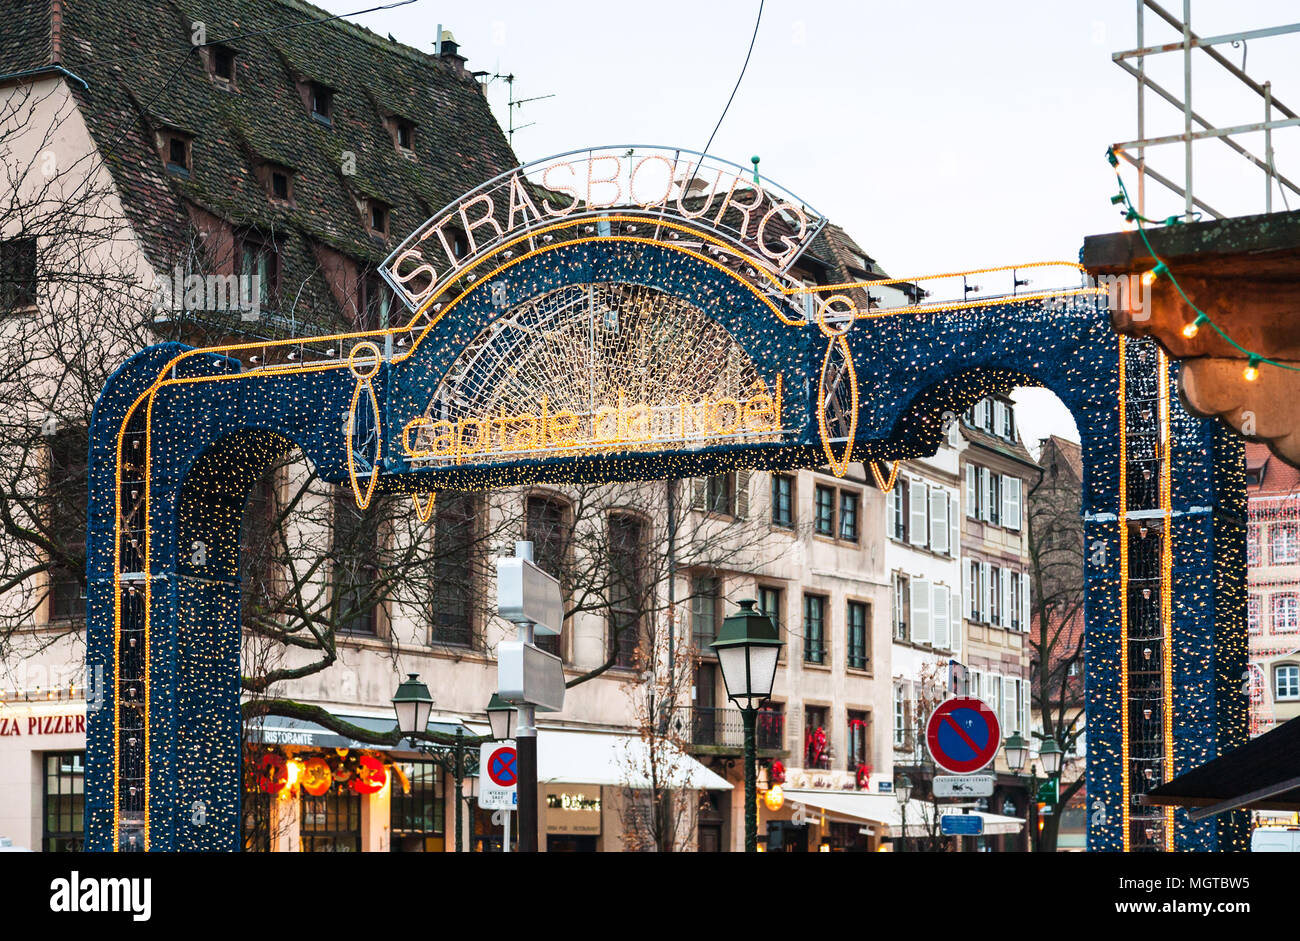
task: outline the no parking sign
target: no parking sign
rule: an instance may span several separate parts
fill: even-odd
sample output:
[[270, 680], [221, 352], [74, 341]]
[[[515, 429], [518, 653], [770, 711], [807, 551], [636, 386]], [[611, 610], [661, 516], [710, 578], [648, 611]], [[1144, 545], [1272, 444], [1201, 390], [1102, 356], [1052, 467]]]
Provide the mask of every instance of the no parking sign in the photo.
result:
[[482, 743], [480, 750], [478, 806], [483, 809], [494, 810], [514, 810], [517, 804], [518, 761], [514, 741]]
[[954, 774], [969, 774], [980, 770], [993, 760], [1000, 745], [1000, 727], [996, 714], [982, 700], [966, 697], [959, 697], [942, 702], [933, 712], [927, 724], [927, 746], [936, 765]]

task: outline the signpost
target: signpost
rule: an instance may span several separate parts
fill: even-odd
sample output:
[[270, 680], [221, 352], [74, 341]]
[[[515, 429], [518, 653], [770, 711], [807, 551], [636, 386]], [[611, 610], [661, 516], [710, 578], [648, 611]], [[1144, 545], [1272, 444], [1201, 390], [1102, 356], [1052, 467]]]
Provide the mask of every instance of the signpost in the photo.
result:
[[993, 775], [937, 775], [933, 780], [933, 793], [935, 797], [952, 798], [981, 797], [989, 797], [993, 794], [995, 779]]
[[981, 700], [965, 697], [959, 697], [942, 702], [933, 712], [927, 724], [926, 740], [932, 758], [939, 767], [954, 774], [963, 775], [979, 771], [993, 760], [1001, 743], [999, 723], [996, 714]]

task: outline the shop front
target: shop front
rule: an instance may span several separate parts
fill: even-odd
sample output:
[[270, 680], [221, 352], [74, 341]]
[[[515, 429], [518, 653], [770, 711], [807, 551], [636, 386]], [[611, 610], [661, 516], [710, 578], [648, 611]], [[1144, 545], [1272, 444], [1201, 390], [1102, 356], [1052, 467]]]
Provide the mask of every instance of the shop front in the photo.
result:
[[9, 691], [0, 696], [0, 834], [13, 848], [47, 852], [81, 851], [84, 844], [84, 797], [86, 701], [81, 687], [68, 687], [54, 690]]

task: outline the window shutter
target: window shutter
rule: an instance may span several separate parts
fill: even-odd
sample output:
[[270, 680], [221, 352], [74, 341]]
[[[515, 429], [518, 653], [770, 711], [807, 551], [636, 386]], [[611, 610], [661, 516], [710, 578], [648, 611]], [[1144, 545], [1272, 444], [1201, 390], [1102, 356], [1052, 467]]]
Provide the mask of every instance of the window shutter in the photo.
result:
[[993, 418], [992, 429], [995, 434], [1001, 435], [1005, 423], [1006, 407], [1003, 402], [994, 400], [993, 405]]
[[910, 507], [909, 528], [910, 544], [918, 546], [925, 546], [927, 542], [927, 486], [923, 480], [911, 480], [909, 484], [909, 501]]
[[990, 404], [988, 399], [981, 399], [976, 406], [976, 424], [982, 429], [987, 430], [989, 426], [990, 412]]
[[912, 641], [918, 643], [930, 643], [930, 629], [931, 587], [928, 581], [913, 578], [910, 582], [911, 595], [910, 600], [910, 608], [912, 636]]
[[961, 619], [961, 598], [955, 594], [950, 597], [950, 648], [956, 654], [960, 652], [963, 626]]
[[962, 566], [963, 574], [963, 584], [965, 603], [964, 613], [966, 618], [973, 619], [972, 603], [973, 595], [972, 591], [971, 566], [968, 564]]
[[979, 589], [981, 593], [982, 605], [981, 611], [982, 615], [981, 620], [986, 623], [990, 623], [991, 602], [990, 579], [990, 568], [988, 563], [982, 562], [979, 564], [980, 574], [980, 584]]
[[1021, 629], [1028, 633], [1031, 629], [1031, 624], [1030, 620], [1032, 609], [1030, 602], [1030, 580], [1029, 573], [1026, 572], [1021, 574], [1021, 602], [1022, 606], [1021, 625]]
[[992, 520], [994, 515], [992, 511], [992, 483], [993, 475], [987, 468], [979, 467], [980, 488], [982, 500], [980, 518], [987, 523]]
[[749, 511], [749, 489], [752, 473], [749, 469], [740, 469], [735, 472], [735, 490], [736, 510], [735, 514], [738, 519], [746, 519]]
[[692, 509], [704, 511], [706, 503], [706, 481], [702, 478], [696, 478], [692, 480]]
[[1017, 477], [1003, 475], [1002, 480], [1002, 524], [1011, 530], [1019, 530], [1021, 525], [1020, 514], [1021, 480]]
[[999, 611], [999, 624], [1003, 627], [1010, 627], [1011, 619], [1009, 610], [1011, 601], [1010, 579], [1011, 571], [1005, 567], [1000, 570], [1000, 583], [997, 587], [1000, 592]]
[[1017, 724], [1018, 716], [1017, 690], [1020, 680], [1008, 677], [1004, 682], [1004, 706], [1002, 720], [1004, 734], [1009, 734], [1008, 730], [1013, 731], [1021, 731], [1013, 727]]
[[966, 468], [966, 502], [965, 517], [979, 519], [979, 510], [977, 470], [977, 465], [967, 463]]
[[958, 497], [955, 493], [950, 498], [948, 515], [950, 528], [948, 552], [949, 556], [955, 559], [959, 556], [960, 540]]
[[949, 648], [949, 615], [950, 611], [949, 590], [946, 586], [934, 585], [932, 596], [933, 605], [932, 609], [933, 619], [933, 643], [935, 647]]
[[933, 551], [943, 553], [948, 553], [949, 535], [948, 510], [948, 499], [946, 491], [941, 488], [935, 487], [930, 490], [930, 546]]

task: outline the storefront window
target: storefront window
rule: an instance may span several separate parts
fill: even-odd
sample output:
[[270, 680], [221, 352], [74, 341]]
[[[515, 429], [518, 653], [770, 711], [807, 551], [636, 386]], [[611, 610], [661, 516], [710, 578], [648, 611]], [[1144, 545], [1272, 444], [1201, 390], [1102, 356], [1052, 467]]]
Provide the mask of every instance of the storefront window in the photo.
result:
[[45, 754], [45, 767], [43, 847], [46, 852], [81, 852], [84, 847], [84, 752], [61, 752]]
[[359, 852], [361, 848], [360, 820], [361, 816], [361, 795], [344, 793], [327, 793], [319, 797], [303, 795], [301, 805], [302, 814], [300, 827], [302, 850], [306, 852]]
[[400, 783], [400, 779], [394, 779], [390, 806], [391, 848], [393, 852], [439, 852], [445, 850], [445, 807], [441, 792], [438, 766], [431, 762], [404, 762], [397, 766], [409, 785], [409, 793]]

